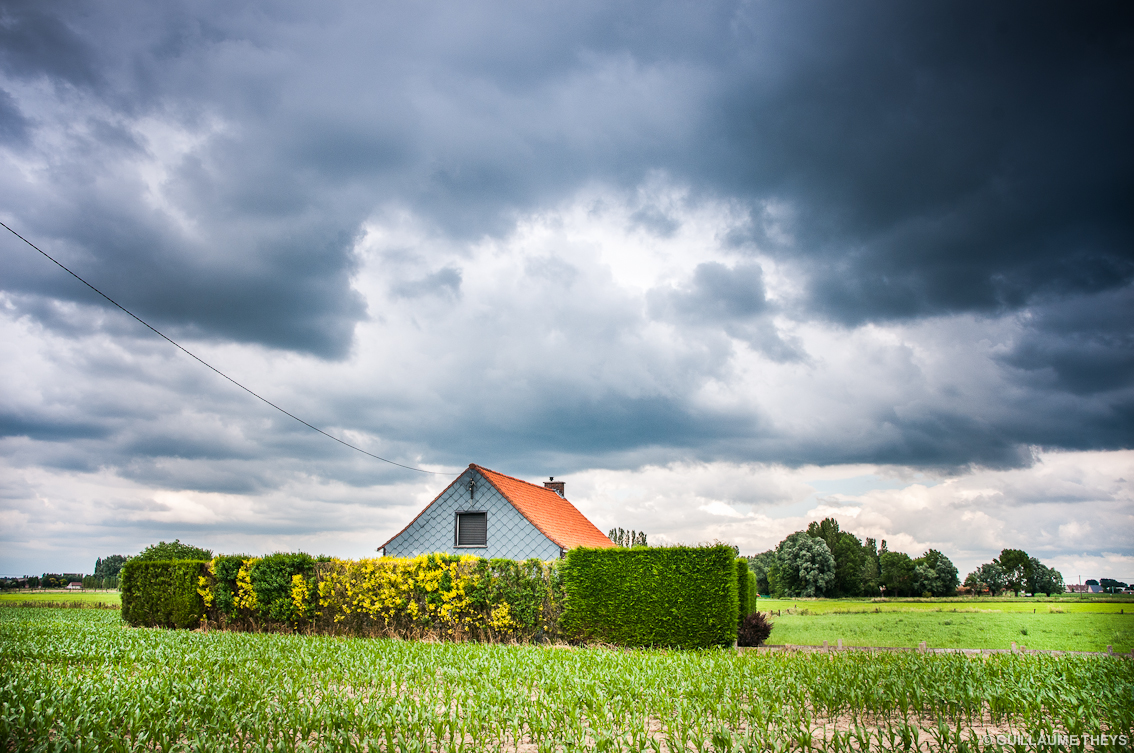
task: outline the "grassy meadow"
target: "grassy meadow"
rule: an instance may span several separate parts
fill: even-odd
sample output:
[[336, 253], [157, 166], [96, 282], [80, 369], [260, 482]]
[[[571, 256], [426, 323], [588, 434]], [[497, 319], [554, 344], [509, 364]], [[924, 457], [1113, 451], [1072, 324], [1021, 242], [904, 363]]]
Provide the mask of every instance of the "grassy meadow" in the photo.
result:
[[850, 614], [892, 612], [932, 612], [945, 611], [999, 613], [1075, 613], [1134, 614], [1134, 596], [1117, 595], [1102, 597], [1065, 596], [1032, 598], [1022, 597], [983, 597], [860, 599], [801, 598], [789, 599], [759, 598], [757, 608], [761, 611], [793, 611], [812, 614]]
[[18, 591], [0, 593], [0, 606], [9, 605], [17, 605], [25, 602], [40, 603], [47, 603], [58, 602], [96, 604], [100, 603], [121, 606], [121, 593], [115, 590], [66, 591], [62, 590]]
[[333, 751], [438, 752], [699, 751], [1012, 751], [997, 735], [1068, 736], [1062, 749], [1098, 746], [1102, 734], [1134, 736], [1134, 660], [1100, 656], [820, 653], [739, 653], [729, 649], [674, 651], [436, 643], [291, 635], [125, 628], [116, 610], [8, 608], [0, 612], [0, 751]]
[[931, 648], [1009, 649], [1012, 643], [1031, 649], [1105, 652], [1110, 645], [1115, 652], [1128, 653], [1134, 651], [1134, 601], [1114, 601], [1007, 599], [886, 600], [784, 599], [761, 599], [757, 609], [772, 613], [775, 627], [768, 643], [784, 645], [836, 645], [840, 638], [846, 646], [915, 647], [923, 640]]

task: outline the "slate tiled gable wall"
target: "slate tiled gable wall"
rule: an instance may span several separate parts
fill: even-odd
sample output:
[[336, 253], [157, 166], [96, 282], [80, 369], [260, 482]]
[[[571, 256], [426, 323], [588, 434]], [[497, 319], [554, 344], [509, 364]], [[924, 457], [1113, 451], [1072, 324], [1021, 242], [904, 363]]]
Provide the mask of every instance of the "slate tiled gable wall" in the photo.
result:
[[[410, 557], [433, 552], [444, 552], [454, 554], [472, 554], [487, 558], [505, 558], [521, 560], [531, 558], [550, 560], [560, 558], [560, 549], [525, 518], [479, 473], [470, 467], [406, 530], [385, 546], [386, 556]], [[465, 510], [487, 511], [487, 548], [455, 548], [454, 543], [455, 512]], [[475, 478], [477, 487], [472, 501], [467, 487], [470, 478]]]

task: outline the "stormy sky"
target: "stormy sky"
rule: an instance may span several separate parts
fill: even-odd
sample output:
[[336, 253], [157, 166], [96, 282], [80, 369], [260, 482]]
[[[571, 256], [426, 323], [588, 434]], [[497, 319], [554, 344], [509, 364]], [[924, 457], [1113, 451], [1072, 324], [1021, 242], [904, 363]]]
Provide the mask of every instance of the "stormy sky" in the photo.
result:
[[407, 471], [344, 448], [262, 404], [159, 339], [5, 230], [0, 246], [0, 572], [91, 571], [95, 558], [177, 538], [225, 552], [309, 551], [353, 558], [374, 552], [471, 461], [533, 482], [554, 474], [597, 526], [645, 529], [655, 543], [728, 541], [753, 554], [825, 515], [913, 555], [937, 547], [966, 572], [1006, 547], [1023, 548], [1075, 578], [1134, 578], [1134, 15], [1127, 2], [828, 2], [306, 3], [0, 1], [0, 219], [112, 298], [247, 387], [349, 443], [432, 474]]

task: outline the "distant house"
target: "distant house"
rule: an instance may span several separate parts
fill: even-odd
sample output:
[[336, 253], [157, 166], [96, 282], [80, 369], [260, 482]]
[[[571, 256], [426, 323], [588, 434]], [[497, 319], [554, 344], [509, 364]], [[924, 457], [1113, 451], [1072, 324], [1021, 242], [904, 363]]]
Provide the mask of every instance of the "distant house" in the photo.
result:
[[470, 463], [468, 468], [415, 517], [404, 529], [378, 549], [386, 556], [409, 557], [427, 553], [471, 554], [486, 558], [529, 559], [551, 560], [562, 557], [568, 549], [580, 546], [595, 547], [614, 547], [613, 543], [565, 498], [565, 482], [551, 480], [539, 486]]
[[1101, 586], [1097, 585], [1071, 584], [1068, 584], [1065, 586], [1067, 593], [1103, 593]]
[[65, 588], [65, 590], [83, 590], [82, 582], [70, 582]]

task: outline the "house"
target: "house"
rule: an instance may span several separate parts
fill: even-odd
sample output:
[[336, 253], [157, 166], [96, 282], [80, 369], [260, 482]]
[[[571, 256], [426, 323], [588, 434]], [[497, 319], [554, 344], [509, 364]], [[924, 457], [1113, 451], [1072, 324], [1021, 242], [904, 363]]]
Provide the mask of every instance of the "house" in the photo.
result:
[[1067, 584], [1065, 587], [1067, 593], [1103, 593], [1101, 586], [1094, 584], [1087, 585], [1079, 584]]
[[616, 546], [564, 497], [565, 483], [552, 479], [540, 486], [493, 471], [473, 463], [402, 530], [379, 548], [384, 556], [409, 557], [435, 552], [521, 560], [532, 558], [550, 560], [562, 557], [568, 549], [580, 546], [607, 548]]
[[70, 582], [65, 588], [65, 590], [83, 590], [82, 582]]

